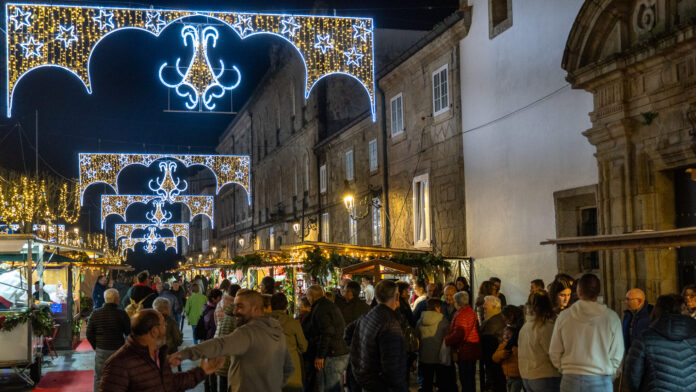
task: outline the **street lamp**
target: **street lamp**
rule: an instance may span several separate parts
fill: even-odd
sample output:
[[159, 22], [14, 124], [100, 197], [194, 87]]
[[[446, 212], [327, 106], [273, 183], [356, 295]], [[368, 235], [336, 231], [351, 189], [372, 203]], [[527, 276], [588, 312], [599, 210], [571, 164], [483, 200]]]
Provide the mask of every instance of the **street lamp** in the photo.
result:
[[345, 207], [352, 215], [355, 205], [354, 196], [351, 194], [346, 194], [343, 199]]
[[241, 237], [238, 240], [238, 241], [240, 248], [243, 248], [245, 243], [245, 241], [244, 237], [239, 236]]

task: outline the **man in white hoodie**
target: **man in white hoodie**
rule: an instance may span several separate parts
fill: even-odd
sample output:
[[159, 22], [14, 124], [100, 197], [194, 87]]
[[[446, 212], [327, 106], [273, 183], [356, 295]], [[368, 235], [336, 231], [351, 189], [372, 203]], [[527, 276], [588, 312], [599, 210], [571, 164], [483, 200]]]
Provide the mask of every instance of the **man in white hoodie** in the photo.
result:
[[606, 306], [597, 302], [601, 289], [600, 281], [595, 275], [585, 274], [577, 283], [577, 292], [579, 300], [559, 315], [554, 328], [549, 350], [549, 356], [552, 364], [562, 373], [561, 392], [578, 392], [582, 391], [605, 392], [612, 392], [612, 380], [623, 358], [624, 346], [621, 323], [617, 314]]

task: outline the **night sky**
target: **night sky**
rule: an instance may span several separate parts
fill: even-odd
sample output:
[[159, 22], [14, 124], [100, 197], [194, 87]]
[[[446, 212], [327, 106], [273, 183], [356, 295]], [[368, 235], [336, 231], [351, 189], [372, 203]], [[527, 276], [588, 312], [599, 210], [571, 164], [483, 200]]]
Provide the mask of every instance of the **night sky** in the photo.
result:
[[[158, 79], [159, 66], [165, 62], [172, 64], [181, 56], [184, 65], [190, 57], [190, 49], [183, 46], [177, 25], [172, 23], [158, 38], [144, 32], [124, 30], [111, 36], [99, 44], [93, 54], [90, 69], [93, 93], [88, 95], [81, 82], [67, 72], [56, 69], [44, 69], [33, 71], [19, 83], [15, 91], [12, 118], [0, 117], [0, 166], [30, 172], [34, 171], [35, 114], [38, 110], [40, 170], [71, 178], [78, 177], [77, 154], [83, 152], [213, 153], [219, 137], [234, 115], [227, 114], [166, 113], [169, 91]], [[337, 0], [315, 2], [339, 16], [374, 17], [376, 28], [394, 28], [427, 30], [456, 10], [459, 1], [431, 1], [413, 0], [393, 1]], [[242, 41], [231, 29], [219, 28], [221, 35], [212, 57], [224, 59], [226, 65], [236, 65], [242, 73], [242, 83], [233, 91], [234, 109], [240, 108], [265, 72], [269, 61], [267, 54], [271, 44], [286, 42], [271, 36], [255, 36]], [[78, 2], [63, 1], [59, 4], [101, 5], [231, 11], [310, 13], [314, 1], [245, 1], [153, 1], [147, 4], [102, 1]], [[155, 270], [175, 262], [171, 249], [168, 254], [153, 258], [140, 255], [128, 258], [130, 263]], [[94, 229], [98, 224], [99, 206], [93, 206], [87, 211], [83, 210], [84, 218], [81, 223], [83, 229]], [[103, 190], [96, 186], [87, 191], [89, 198], [96, 202]], [[172, 93], [172, 109], [181, 100]], [[136, 172], [132, 178], [140, 177]]]

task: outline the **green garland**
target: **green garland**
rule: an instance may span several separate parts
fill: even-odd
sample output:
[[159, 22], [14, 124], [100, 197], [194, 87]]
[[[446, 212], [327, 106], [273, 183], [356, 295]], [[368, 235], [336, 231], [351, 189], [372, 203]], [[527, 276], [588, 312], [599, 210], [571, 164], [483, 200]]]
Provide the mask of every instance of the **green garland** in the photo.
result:
[[8, 314], [0, 327], [0, 331], [11, 331], [18, 326], [23, 324], [28, 321], [31, 322], [32, 329], [34, 336], [50, 336], [53, 334], [54, 326], [54, 321], [49, 313], [44, 309], [29, 309], [23, 312], [13, 313]]
[[255, 254], [251, 254], [243, 256], [238, 256], [233, 259], [235, 268], [241, 269], [245, 275], [250, 267], [258, 267], [263, 266], [264, 261], [262, 256], [257, 253], [253, 253]]

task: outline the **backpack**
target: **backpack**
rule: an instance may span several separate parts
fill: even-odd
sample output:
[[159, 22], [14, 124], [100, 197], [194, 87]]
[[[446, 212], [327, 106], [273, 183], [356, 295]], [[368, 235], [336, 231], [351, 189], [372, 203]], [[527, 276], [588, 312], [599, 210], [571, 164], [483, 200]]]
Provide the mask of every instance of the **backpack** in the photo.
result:
[[200, 340], [207, 340], [207, 329], [205, 323], [205, 317], [210, 311], [214, 311], [215, 308], [206, 306], [206, 307], [201, 314], [197, 323], [194, 330], [194, 335], [195, 339]]
[[130, 318], [131, 318], [139, 311], [143, 309], [143, 305], [144, 301], [152, 295], [155, 293], [151, 293], [139, 301], [137, 302], [135, 301], [131, 298], [129, 298], [130, 302], [131, 303], [127, 306], [126, 306], [125, 310], [129, 317]]

